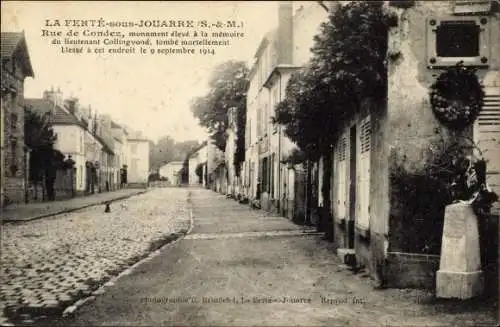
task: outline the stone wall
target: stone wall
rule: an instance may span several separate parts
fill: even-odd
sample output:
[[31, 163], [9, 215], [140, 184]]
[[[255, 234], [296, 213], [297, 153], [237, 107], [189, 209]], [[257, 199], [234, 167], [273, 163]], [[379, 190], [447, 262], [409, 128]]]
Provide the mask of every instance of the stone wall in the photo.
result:
[[[428, 212], [418, 212], [419, 220], [406, 210], [395, 192], [397, 187], [395, 170], [400, 168], [409, 175], [423, 168], [425, 160], [430, 156], [428, 149], [435, 149], [440, 142], [449, 140], [452, 135], [434, 116], [429, 99], [429, 88], [442, 70], [428, 68], [427, 48], [435, 45], [427, 43], [428, 18], [453, 17], [453, 2], [416, 1], [409, 9], [392, 9], [398, 16], [398, 26], [392, 28], [389, 35], [388, 78], [389, 82], [388, 89], [387, 113], [380, 116], [379, 124], [386, 126], [375, 127], [380, 133], [375, 135], [375, 149], [390, 160], [372, 164], [372, 168], [385, 174], [372, 173], [372, 180], [376, 179], [377, 190], [372, 190], [372, 214], [376, 215], [379, 221], [376, 225], [379, 240], [377, 248], [373, 253], [379, 258], [375, 260], [383, 263], [384, 252], [387, 265], [379, 268], [385, 269], [385, 279], [389, 285], [401, 287], [433, 287], [434, 273], [438, 268], [433, 255], [439, 255], [444, 215], [435, 207], [429, 208]], [[498, 74], [498, 47], [497, 42], [491, 47], [490, 67], [478, 70], [478, 77], [487, 87], [493, 74]], [[498, 17], [493, 15], [485, 15], [490, 19], [492, 40], [500, 31]], [[463, 136], [472, 136], [472, 127], [461, 132]], [[381, 181], [382, 176], [388, 176], [388, 181]]]
[[13, 202], [24, 201], [25, 156], [24, 143], [24, 110], [23, 106], [24, 82], [24, 77], [17, 62], [15, 62], [11, 65], [6, 65], [7, 67], [2, 67], [1, 78], [2, 76], [2, 85], [6, 85], [13, 90], [2, 96], [3, 111], [4, 137], [2, 137], [4, 150], [3, 153], [3, 161], [5, 183], [4, 184], [6, 200]]
[[440, 255], [429, 255], [394, 252], [389, 252], [387, 255], [387, 266], [386, 286], [396, 288], [407, 288], [430, 289], [434, 289], [436, 272], [439, 268]]

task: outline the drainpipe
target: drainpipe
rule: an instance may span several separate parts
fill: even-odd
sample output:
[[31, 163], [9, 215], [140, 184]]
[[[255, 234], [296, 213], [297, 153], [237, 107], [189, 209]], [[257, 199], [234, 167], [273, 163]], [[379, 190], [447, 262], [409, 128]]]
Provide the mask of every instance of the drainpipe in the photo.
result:
[[[283, 204], [281, 202], [282, 195], [281, 192], [281, 186], [282, 182], [281, 177], [281, 162], [282, 158], [281, 153], [281, 132], [282, 132], [280, 123], [279, 125], [278, 123], [278, 190], [277, 194], [278, 198], [278, 212], [280, 212]], [[282, 88], [282, 75], [281, 73], [278, 69], [277, 71], [279, 75], [279, 96], [280, 102], [282, 96], [281, 92]]]

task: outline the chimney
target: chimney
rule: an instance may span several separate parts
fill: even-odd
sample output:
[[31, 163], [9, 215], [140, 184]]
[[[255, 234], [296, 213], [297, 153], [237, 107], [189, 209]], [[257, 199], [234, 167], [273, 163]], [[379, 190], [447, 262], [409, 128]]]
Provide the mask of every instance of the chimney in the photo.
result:
[[278, 47], [278, 64], [293, 64], [293, 1], [280, 1], [278, 7], [278, 33], [277, 37]]
[[62, 106], [62, 93], [59, 88], [56, 92], [52, 87], [50, 91], [44, 91], [43, 93], [43, 97], [44, 99], [52, 102], [56, 105], [58, 106]]

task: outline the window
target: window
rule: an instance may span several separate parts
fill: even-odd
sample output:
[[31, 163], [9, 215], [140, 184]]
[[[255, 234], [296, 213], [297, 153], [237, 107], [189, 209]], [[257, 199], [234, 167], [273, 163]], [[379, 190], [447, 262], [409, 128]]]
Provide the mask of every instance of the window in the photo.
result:
[[[273, 92], [273, 96], [272, 103], [273, 109], [272, 107], [273, 116], [277, 115], [276, 114], [276, 106], [277, 106], [279, 102], [278, 93], [278, 87], [275, 87], [274, 91]], [[273, 126], [273, 133], [276, 133], [277, 131], [278, 124], [274, 123]]]
[[430, 68], [436, 68], [456, 65], [459, 61], [463, 61], [466, 66], [488, 67], [490, 59], [490, 45], [489, 41], [490, 31], [490, 25], [488, 17], [454, 16], [446, 19], [429, 18], [427, 24], [427, 62]]
[[270, 192], [271, 198], [274, 198], [275, 180], [274, 182], [275, 176], [275, 153], [273, 153], [271, 158], [270, 167]]
[[131, 152], [132, 154], [136, 154], [137, 152], [137, 144], [131, 144]]
[[356, 206], [357, 204], [356, 221], [357, 226], [365, 230], [369, 230], [369, 224], [370, 220], [369, 215], [370, 193], [370, 171], [371, 127], [370, 116], [368, 116], [360, 121], [359, 135], [358, 162], [358, 168], [356, 193]]
[[489, 13], [493, 8], [493, 1], [489, 0], [454, 0], [454, 14], [470, 14], [485, 13]]
[[79, 175], [79, 184], [81, 188], [83, 185], [83, 167], [81, 164], [79, 167], [78, 177]]
[[339, 140], [336, 146], [335, 153], [335, 158], [337, 169], [334, 170], [336, 179], [336, 190], [335, 201], [337, 217], [340, 219], [345, 219], [347, 211], [346, 209], [347, 205], [346, 201], [347, 183], [347, 177], [348, 179], [347, 170], [347, 153], [348, 147], [347, 140], [347, 136], [344, 134]]
[[17, 113], [11, 113], [11, 119], [10, 124], [11, 122], [11, 127], [13, 130], [17, 129], [18, 117]]
[[262, 169], [261, 170], [261, 192], [266, 192], [268, 191], [269, 181], [269, 161], [268, 157], [266, 157], [262, 159], [261, 164]]
[[137, 171], [139, 164], [139, 159], [133, 159], [131, 163], [131, 167], [132, 165], [131, 170], [133, 171]]

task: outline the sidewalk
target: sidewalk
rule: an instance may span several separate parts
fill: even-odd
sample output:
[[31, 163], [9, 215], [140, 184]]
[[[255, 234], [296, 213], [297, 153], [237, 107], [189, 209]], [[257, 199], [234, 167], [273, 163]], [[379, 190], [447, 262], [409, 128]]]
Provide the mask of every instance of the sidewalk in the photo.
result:
[[95, 205], [103, 204], [109, 201], [114, 201], [123, 199], [146, 192], [146, 189], [122, 189], [120, 190], [95, 194], [94, 195], [78, 197], [66, 200], [48, 202], [21, 204], [12, 204], [3, 209], [2, 215], [3, 223], [28, 221], [73, 211]]

